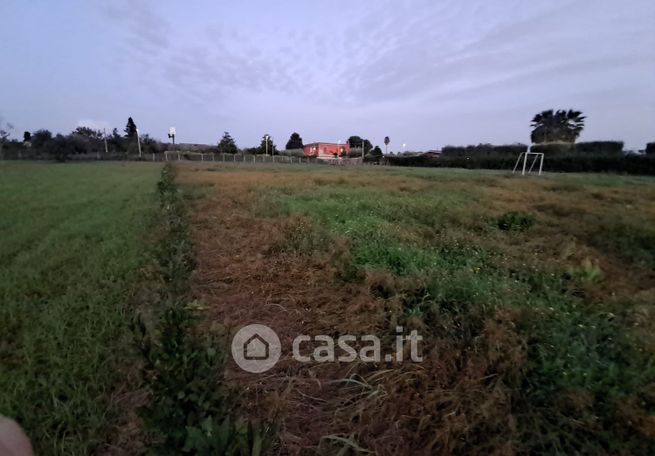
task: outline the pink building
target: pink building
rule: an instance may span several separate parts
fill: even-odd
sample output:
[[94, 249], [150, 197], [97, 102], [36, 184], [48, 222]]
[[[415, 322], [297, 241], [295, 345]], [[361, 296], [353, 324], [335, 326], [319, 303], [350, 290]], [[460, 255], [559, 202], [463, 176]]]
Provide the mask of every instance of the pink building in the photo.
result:
[[350, 147], [348, 143], [342, 144], [318, 142], [304, 145], [304, 156], [315, 157], [320, 159], [335, 158], [335, 154], [339, 157], [346, 154], [350, 151]]

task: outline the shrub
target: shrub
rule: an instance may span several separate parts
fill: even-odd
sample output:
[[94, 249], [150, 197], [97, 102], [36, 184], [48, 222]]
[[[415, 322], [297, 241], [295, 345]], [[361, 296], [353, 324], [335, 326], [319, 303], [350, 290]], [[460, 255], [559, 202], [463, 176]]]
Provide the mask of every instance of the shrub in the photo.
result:
[[597, 262], [595, 262], [588, 258], [585, 258], [579, 266], [570, 270], [570, 275], [576, 280], [582, 283], [596, 283], [600, 282], [603, 278], [603, 274], [601, 269]]
[[[551, 172], [609, 172], [642, 175], [655, 175], [655, 154], [645, 155], [604, 155], [568, 153], [562, 154], [546, 155], [544, 162], [544, 171]], [[506, 155], [474, 156], [470, 157], [442, 156], [438, 158], [423, 155], [421, 156], [391, 156], [387, 158], [390, 165], [400, 166], [433, 167], [476, 169], [498, 169], [512, 171], [516, 161], [516, 156]]]
[[550, 155], [554, 155], [573, 154], [575, 151], [575, 145], [571, 143], [550, 143], [546, 144], [536, 144], [531, 147], [531, 152], [543, 153], [547, 156]]
[[492, 146], [495, 154], [503, 154], [507, 155], [518, 156], [519, 154], [528, 150], [528, 146], [525, 144], [516, 143], [518, 144]]
[[41, 129], [43, 130], [37, 130], [32, 136], [32, 147], [36, 149], [40, 149], [44, 147], [48, 142], [52, 141], [53, 137], [51, 132], [47, 130]]
[[446, 146], [442, 148], [442, 155], [450, 157], [482, 156], [485, 155], [518, 155], [519, 153], [527, 151], [528, 146], [524, 144], [498, 145], [484, 144], [477, 144], [479, 145], [457, 146]]
[[296, 157], [304, 157], [304, 150], [302, 149], [285, 149], [287, 150], [283, 150], [279, 151], [279, 155], [285, 156]]
[[580, 142], [575, 145], [575, 152], [581, 154], [591, 153], [601, 155], [603, 154], [608, 155], [621, 155], [623, 152], [624, 143], [621, 141], [595, 141], [593, 142]]
[[646, 149], [645, 150], [646, 154], [651, 155], [655, 155], [655, 142], [651, 142], [646, 145]]
[[453, 146], [447, 145], [449, 146], [444, 146], [442, 149], [442, 154], [443, 156], [452, 157], [459, 157], [464, 156], [466, 149], [465, 147], [461, 146]]
[[504, 231], [524, 231], [530, 228], [534, 223], [535, 219], [533, 215], [522, 211], [511, 211], [502, 215], [495, 221], [498, 228]]
[[386, 157], [388, 161], [391, 165], [402, 166], [406, 166], [435, 167], [440, 166], [438, 162], [445, 159], [443, 158], [439, 158], [427, 155], [413, 155], [409, 156], [388, 156]]
[[[136, 141], [130, 143], [127, 147], [127, 151], [128, 155], [137, 156], [139, 155], [139, 147]], [[143, 154], [143, 149], [141, 149], [141, 153]]]

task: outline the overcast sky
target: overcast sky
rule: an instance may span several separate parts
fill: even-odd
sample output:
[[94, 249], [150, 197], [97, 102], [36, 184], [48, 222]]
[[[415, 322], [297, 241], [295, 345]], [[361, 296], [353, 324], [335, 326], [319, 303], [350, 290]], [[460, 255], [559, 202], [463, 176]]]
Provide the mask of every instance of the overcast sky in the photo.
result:
[[123, 129], [130, 115], [142, 131], [164, 140], [170, 126], [176, 126], [180, 142], [215, 143], [226, 129], [242, 147], [255, 145], [268, 132], [283, 147], [292, 131], [298, 131], [305, 142], [345, 140], [350, 135], [362, 135], [381, 145], [386, 134], [391, 138], [390, 149], [425, 150], [456, 144], [529, 142], [530, 120], [537, 111], [552, 108], [575, 108], [588, 115], [582, 140], [624, 139], [628, 148], [644, 148], [646, 142], [655, 140], [655, 0], [588, 0], [533, 2], [521, 0], [420, 0], [184, 1], [0, 0], [0, 117], [15, 126], [13, 137], [22, 137], [22, 131], [43, 128], [66, 133], [80, 125]]

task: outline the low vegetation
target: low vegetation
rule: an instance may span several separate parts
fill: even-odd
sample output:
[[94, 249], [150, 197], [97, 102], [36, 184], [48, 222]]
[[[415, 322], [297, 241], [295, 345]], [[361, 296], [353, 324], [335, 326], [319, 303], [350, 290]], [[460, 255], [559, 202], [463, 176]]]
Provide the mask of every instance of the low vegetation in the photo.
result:
[[185, 202], [200, 195], [201, 188], [178, 189], [170, 168], [153, 165], [80, 164], [72, 165], [11, 163], [1, 168], [0, 188], [7, 203], [0, 208], [5, 236], [0, 243], [0, 257], [6, 266], [0, 285], [4, 302], [0, 309], [0, 391], [0, 413], [14, 418], [24, 427], [38, 453], [75, 455], [154, 452], [158, 454], [261, 454], [271, 443], [275, 420], [252, 420], [235, 409], [234, 393], [223, 385], [226, 340], [209, 337], [201, 331], [202, 306], [192, 298], [188, 280], [194, 267], [193, 250], [187, 234]]
[[[407, 363], [302, 365], [287, 359], [269, 376], [236, 381], [253, 393], [245, 399], [282, 414], [281, 452], [315, 448], [319, 453], [434, 454], [650, 454], [655, 452], [655, 373], [652, 305], [654, 297], [655, 182], [648, 178], [588, 175], [550, 176], [530, 180], [502, 173], [455, 170], [354, 170], [297, 167], [293, 169], [184, 166], [181, 180], [214, 185], [215, 192], [198, 205], [192, 230], [201, 244], [197, 288], [219, 323], [268, 323], [285, 339], [285, 334], [376, 334], [386, 343], [392, 342], [396, 325], [419, 330], [424, 337], [422, 364]], [[245, 294], [252, 310], [234, 305]], [[214, 282], [219, 271], [231, 285]], [[267, 392], [278, 397], [272, 404], [266, 400]]]
[[151, 397], [142, 413], [145, 419], [145, 427], [151, 437], [148, 447], [159, 455], [187, 453], [204, 455], [213, 454], [258, 456], [270, 445], [273, 424], [253, 421], [239, 415], [235, 409], [234, 395], [222, 384], [226, 347], [226, 341], [204, 335], [198, 326], [202, 320], [202, 306], [192, 299], [189, 287], [189, 278], [194, 266], [192, 247], [187, 234], [185, 196], [194, 195], [193, 188], [183, 192], [175, 183], [172, 169], [166, 166], [158, 185], [160, 204], [153, 266], [149, 290], [149, 299], [141, 303], [136, 328], [137, 341], [145, 361], [145, 381]]
[[[543, 170], [548, 172], [599, 173], [610, 173], [640, 175], [655, 175], [655, 154], [629, 154], [625, 155], [621, 152], [576, 152], [570, 145], [560, 146], [543, 145], [545, 146], [533, 147], [533, 151], [545, 153]], [[501, 170], [512, 170], [516, 163], [519, 154], [495, 153], [488, 153], [481, 151], [469, 154], [465, 148], [454, 148], [463, 150], [461, 155], [447, 155], [436, 157], [427, 154], [410, 156], [390, 156], [386, 158], [389, 164], [396, 166], [418, 167], [455, 168]], [[492, 146], [502, 148], [515, 146]], [[531, 165], [530, 159], [527, 166]], [[535, 169], [539, 166], [537, 162]]]
[[[0, 413], [14, 417], [25, 428], [39, 454], [104, 454], [119, 449], [133, 453], [258, 455], [311, 452], [321, 454], [655, 454], [655, 315], [655, 183], [652, 178], [599, 175], [548, 175], [532, 179], [487, 171], [212, 164], [182, 164], [176, 169], [149, 164], [79, 164], [69, 165], [10, 163], [0, 168], [0, 186], [6, 202], [0, 209], [0, 224], [7, 235], [0, 241], [0, 255], [6, 271], [0, 282], [4, 305], [0, 306]], [[397, 326], [421, 333], [423, 362], [298, 363], [289, 356], [291, 340], [299, 334], [376, 334], [387, 348], [394, 342]], [[253, 321], [271, 326], [283, 342], [283, 357], [272, 370], [257, 376], [240, 371], [225, 354], [234, 329]]]
[[0, 413], [15, 418], [26, 430], [38, 454], [86, 455], [103, 447], [116, 431], [122, 411], [135, 398], [129, 394], [136, 388], [130, 371], [138, 359], [131, 345], [130, 306], [139, 286], [139, 269], [144, 265], [147, 254], [144, 242], [151, 218], [156, 213], [157, 203], [155, 190], [159, 172], [158, 166], [110, 164], [89, 164], [63, 165], [4, 162], [0, 167], [0, 192], [4, 201], [0, 206], [0, 257], [3, 273], [0, 277], [0, 329]]

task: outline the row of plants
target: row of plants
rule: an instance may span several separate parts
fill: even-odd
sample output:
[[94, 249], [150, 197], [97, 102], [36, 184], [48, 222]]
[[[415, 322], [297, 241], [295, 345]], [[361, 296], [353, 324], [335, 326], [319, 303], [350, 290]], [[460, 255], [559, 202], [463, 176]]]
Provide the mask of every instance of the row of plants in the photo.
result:
[[150, 282], [156, 284], [150, 295], [150, 301], [143, 306], [134, 324], [135, 336], [144, 360], [144, 375], [150, 395], [149, 404], [142, 411], [152, 450], [161, 455], [196, 454], [259, 455], [270, 445], [274, 429], [270, 423], [260, 424], [239, 416], [236, 392], [230, 390], [223, 381], [226, 357], [226, 341], [220, 341], [202, 333], [199, 328], [202, 317], [202, 308], [191, 296], [189, 279], [194, 266], [191, 243], [188, 236], [184, 203], [185, 193], [175, 184], [173, 167], [165, 166], [158, 187], [161, 211], [154, 255], [154, 265]]
[[0, 145], [0, 157], [4, 159], [54, 159], [58, 161], [65, 161], [73, 156], [94, 155], [100, 154], [104, 157], [110, 156], [114, 159], [124, 158], [130, 155], [134, 156], [139, 155], [139, 150], [144, 154], [160, 153], [168, 149], [168, 145], [157, 141], [146, 134], [142, 135], [137, 142], [137, 138], [126, 137], [119, 134], [116, 129], [110, 134], [105, 137], [102, 132], [85, 127], [80, 127], [66, 135], [59, 134], [53, 135], [49, 130], [38, 130], [32, 134], [25, 132], [23, 141], [14, 140], [5, 142]]

